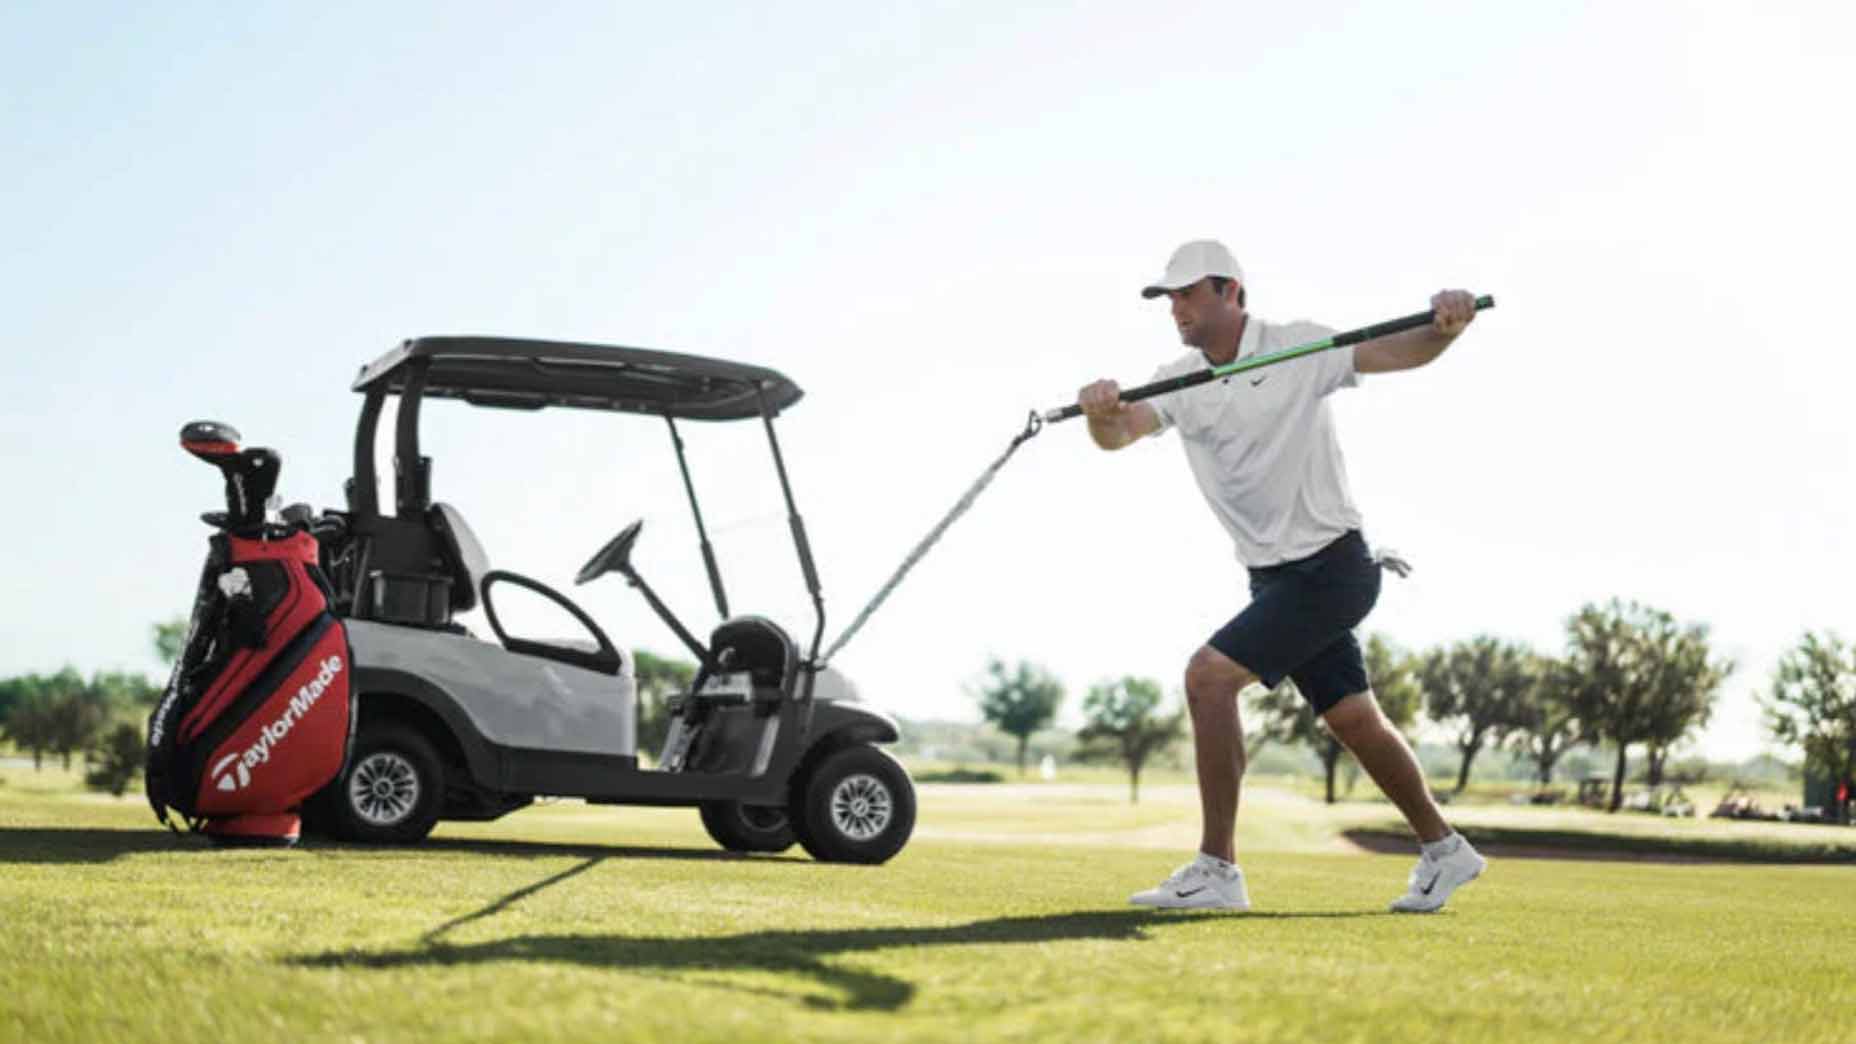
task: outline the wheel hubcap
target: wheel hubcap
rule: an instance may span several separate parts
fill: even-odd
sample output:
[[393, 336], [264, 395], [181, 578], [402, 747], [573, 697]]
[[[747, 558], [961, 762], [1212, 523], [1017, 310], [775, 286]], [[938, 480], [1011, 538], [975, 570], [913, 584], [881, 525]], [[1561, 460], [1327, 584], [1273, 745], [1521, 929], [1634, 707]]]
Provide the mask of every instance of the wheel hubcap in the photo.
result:
[[857, 774], [845, 778], [834, 787], [829, 801], [833, 823], [841, 833], [852, 840], [867, 841], [880, 835], [888, 826], [893, 814], [893, 801], [889, 788], [880, 780], [869, 774]]
[[362, 820], [372, 825], [382, 827], [393, 826], [406, 819], [417, 805], [421, 791], [418, 775], [412, 764], [403, 756], [393, 751], [380, 751], [366, 757], [356, 767], [351, 777], [349, 793], [351, 807]]

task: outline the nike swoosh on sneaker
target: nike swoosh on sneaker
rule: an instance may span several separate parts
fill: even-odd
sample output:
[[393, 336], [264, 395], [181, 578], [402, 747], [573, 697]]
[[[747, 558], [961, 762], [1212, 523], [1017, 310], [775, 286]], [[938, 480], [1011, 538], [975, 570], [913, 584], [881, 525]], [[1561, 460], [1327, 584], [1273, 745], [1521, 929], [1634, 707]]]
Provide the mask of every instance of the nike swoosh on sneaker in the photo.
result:
[[1441, 869], [1433, 875], [1429, 882], [1420, 890], [1421, 894], [1428, 895], [1432, 894], [1433, 889], [1441, 878]]
[[1186, 898], [1199, 893], [1205, 890], [1205, 886], [1201, 886], [1190, 890], [1182, 891], [1176, 890], [1174, 895], [1178, 898]]

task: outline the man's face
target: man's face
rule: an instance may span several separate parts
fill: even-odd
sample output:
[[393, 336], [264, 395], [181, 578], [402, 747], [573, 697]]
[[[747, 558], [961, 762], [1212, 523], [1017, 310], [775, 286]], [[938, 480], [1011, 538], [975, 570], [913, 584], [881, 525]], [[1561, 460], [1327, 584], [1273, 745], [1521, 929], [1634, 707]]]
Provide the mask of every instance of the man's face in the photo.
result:
[[1188, 346], [1204, 350], [1226, 335], [1236, 322], [1238, 316], [1236, 284], [1227, 283], [1223, 295], [1215, 290], [1211, 278], [1206, 278], [1181, 289], [1168, 291], [1172, 314], [1182, 342]]

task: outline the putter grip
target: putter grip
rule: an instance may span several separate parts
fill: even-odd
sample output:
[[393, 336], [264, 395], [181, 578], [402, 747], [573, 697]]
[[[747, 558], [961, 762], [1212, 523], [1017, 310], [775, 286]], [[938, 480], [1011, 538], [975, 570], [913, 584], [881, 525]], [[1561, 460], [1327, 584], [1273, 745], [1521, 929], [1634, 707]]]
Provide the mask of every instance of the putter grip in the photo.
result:
[[[1428, 325], [1435, 320], [1434, 309], [1336, 334], [1331, 340], [1275, 353], [1284, 359], [1359, 343]], [[1121, 391], [1119, 402], [1130, 403], [1205, 383], [1220, 375], [1216, 368], [1206, 369]], [[1054, 423], [1081, 415], [1080, 405], [1072, 404], [1046, 412], [1041, 416], [1045, 423]], [[1494, 307], [1496, 301], [1489, 294], [1475, 298], [1474, 305], [1478, 311]], [[1256, 361], [1263, 366], [1276, 359], [1261, 358]]]

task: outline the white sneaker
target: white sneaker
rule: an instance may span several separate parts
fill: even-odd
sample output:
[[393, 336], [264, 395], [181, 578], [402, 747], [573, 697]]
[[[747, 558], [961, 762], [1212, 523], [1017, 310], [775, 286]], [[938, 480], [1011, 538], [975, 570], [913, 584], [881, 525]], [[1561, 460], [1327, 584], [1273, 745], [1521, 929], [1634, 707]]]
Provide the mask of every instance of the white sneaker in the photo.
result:
[[1428, 913], [1441, 909], [1454, 891], [1478, 877], [1486, 869], [1487, 860], [1474, 850], [1466, 839], [1462, 839], [1454, 850], [1439, 858], [1423, 854], [1409, 877], [1407, 893], [1390, 903], [1391, 912]]
[[1250, 905], [1242, 871], [1235, 867], [1225, 872], [1214, 865], [1196, 859], [1177, 870], [1156, 888], [1134, 893], [1129, 900], [1134, 905], [1161, 908], [1194, 909], [1218, 909], [1242, 912], [1249, 909]]

